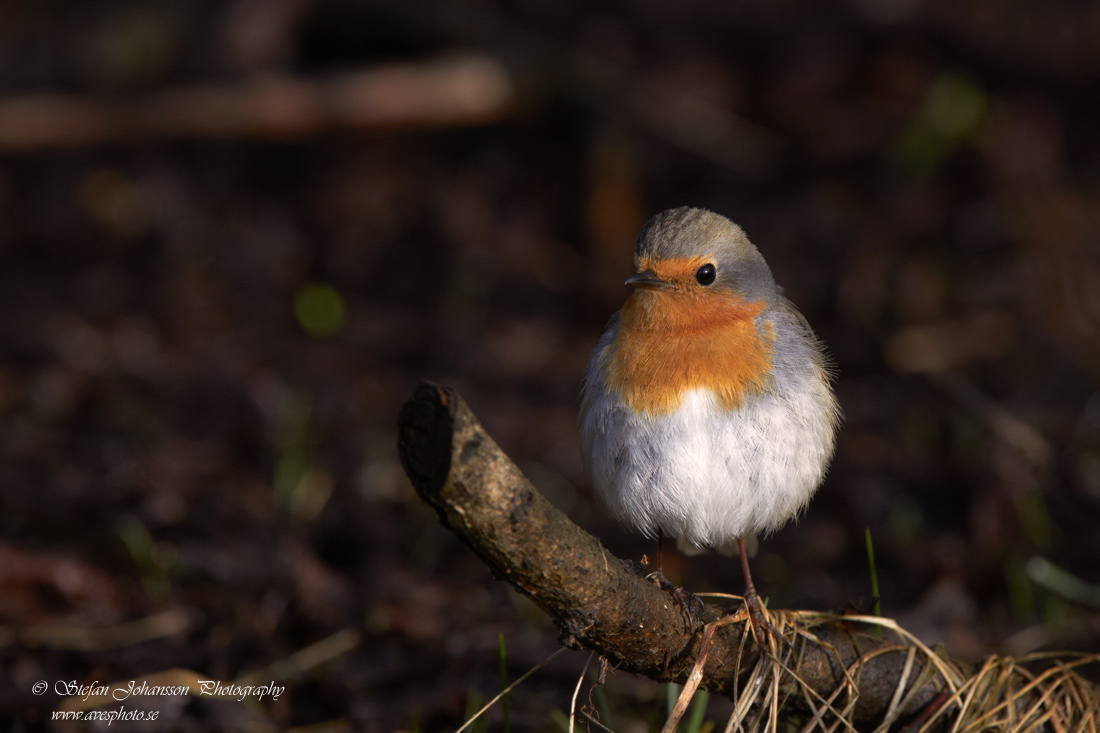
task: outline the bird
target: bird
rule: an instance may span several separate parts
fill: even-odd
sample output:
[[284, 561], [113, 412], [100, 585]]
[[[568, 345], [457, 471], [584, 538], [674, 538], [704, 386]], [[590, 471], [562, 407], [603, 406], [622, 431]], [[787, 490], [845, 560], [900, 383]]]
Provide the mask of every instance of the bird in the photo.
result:
[[[667, 590], [674, 590], [660, 572], [661, 541], [669, 537], [690, 548], [738, 549], [746, 586], [743, 598], [756, 640], [773, 631], [751, 576], [745, 540], [774, 532], [801, 513], [822, 482], [833, 456], [841, 413], [833, 391], [834, 366], [806, 319], [784, 295], [763, 256], [735, 222], [707, 209], [680, 206], [655, 215], [643, 227], [634, 245], [634, 273], [624, 281], [632, 290], [620, 310], [613, 315], [592, 353], [584, 375], [579, 418], [581, 453], [596, 493], [618, 521], [658, 542], [658, 578]], [[680, 594], [674, 592], [690, 624], [691, 612]]]

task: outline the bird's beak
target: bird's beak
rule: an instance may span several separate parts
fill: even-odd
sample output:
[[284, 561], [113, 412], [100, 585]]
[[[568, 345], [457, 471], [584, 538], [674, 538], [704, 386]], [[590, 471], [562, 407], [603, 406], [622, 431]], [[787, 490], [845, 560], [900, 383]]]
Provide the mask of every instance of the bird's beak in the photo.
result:
[[674, 285], [666, 280], [662, 280], [652, 269], [635, 274], [625, 280], [624, 284], [635, 287], [639, 287], [647, 289], [662, 290], [674, 289]]

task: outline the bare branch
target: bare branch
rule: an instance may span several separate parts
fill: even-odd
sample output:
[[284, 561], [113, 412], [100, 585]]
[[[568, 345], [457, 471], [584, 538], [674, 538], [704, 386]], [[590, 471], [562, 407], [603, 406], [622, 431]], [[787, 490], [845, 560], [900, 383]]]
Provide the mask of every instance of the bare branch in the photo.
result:
[[[494, 572], [530, 598], [556, 621], [566, 646], [595, 650], [618, 668], [657, 680], [683, 683], [691, 673], [702, 638], [702, 626], [688, 631], [678, 608], [670, 596], [640, 576], [638, 565], [616, 558], [539, 494], [483, 429], [470, 409], [455, 392], [426, 383], [421, 384], [401, 412], [399, 449], [405, 470], [422, 498], [437, 510], [442, 523], [454, 531]], [[790, 673], [783, 676], [779, 686], [793, 712], [805, 716], [853, 681], [851, 720], [858, 725], [876, 725], [888, 716], [897, 722], [915, 718], [948, 684], [924, 654], [914, 658], [906, 645], [855, 632], [835, 620], [804, 629], [790, 639], [794, 645]], [[715, 629], [708, 646], [701, 687], [729, 696], [743, 687], [760, 654], [743, 622], [724, 624]], [[726, 611], [708, 603], [702, 620], [711, 622], [728, 615]]]

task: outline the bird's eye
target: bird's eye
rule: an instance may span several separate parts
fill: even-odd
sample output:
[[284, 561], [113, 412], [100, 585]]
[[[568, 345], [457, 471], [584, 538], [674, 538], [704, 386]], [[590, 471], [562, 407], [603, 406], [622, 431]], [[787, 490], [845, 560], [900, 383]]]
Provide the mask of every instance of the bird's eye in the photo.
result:
[[701, 285], [708, 286], [714, 282], [716, 278], [716, 267], [712, 264], [708, 263], [699, 268], [695, 274], [696, 281]]

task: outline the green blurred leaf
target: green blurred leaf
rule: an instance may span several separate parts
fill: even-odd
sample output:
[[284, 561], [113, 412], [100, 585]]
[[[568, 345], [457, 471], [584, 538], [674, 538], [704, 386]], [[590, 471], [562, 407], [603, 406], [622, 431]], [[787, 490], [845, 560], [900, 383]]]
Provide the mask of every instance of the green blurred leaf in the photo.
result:
[[947, 73], [940, 76], [930, 85], [923, 102], [913, 117], [894, 141], [889, 154], [892, 164], [909, 175], [920, 177], [930, 175], [961, 145], [975, 138], [986, 118], [988, 99], [984, 91], [971, 81], [959, 75]]
[[142, 573], [142, 583], [147, 593], [152, 597], [163, 598], [168, 595], [171, 585], [171, 578], [178, 569], [178, 549], [170, 543], [155, 541], [145, 524], [135, 515], [124, 515], [117, 521], [116, 530], [126, 547], [132, 559]]
[[1025, 492], [1018, 496], [1016, 502], [1017, 515], [1026, 536], [1037, 548], [1044, 551], [1049, 549], [1053, 540], [1053, 522], [1047, 509], [1045, 499], [1040, 490], [1032, 489]]
[[1083, 604], [1100, 607], [1100, 586], [1089, 583], [1075, 576], [1043, 557], [1036, 556], [1027, 561], [1025, 568], [1028, 577], [1036, 584], [1064, 598]]
[[963, 139], [972, 135], [977, 131], [984, 118], [987, 106], [987, 98], [983, 91], [966, 79], [956, 75], [946, 74], [937, 79], [929, 90], [925, 103], [923, 114], [930, 126], [943, 137], [955, 140]]
[[346, 305], [343, 297], [332, 285], [314, 282], [303, 285], [296, 294], [294, 300], [294, 312], [296, 320], [303, 330], [315, 337], [328, 337], [337, 334], [344, 328], [346, 321]]

